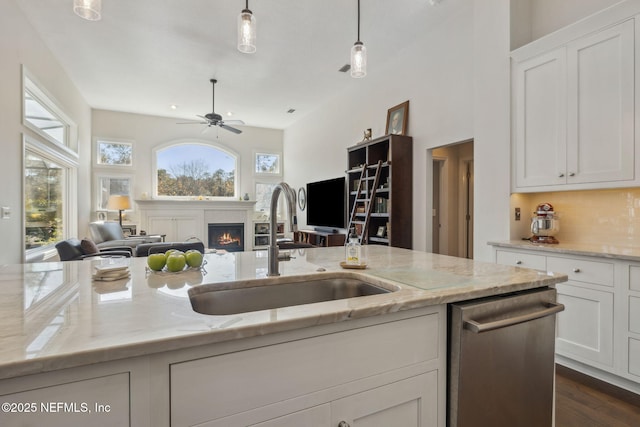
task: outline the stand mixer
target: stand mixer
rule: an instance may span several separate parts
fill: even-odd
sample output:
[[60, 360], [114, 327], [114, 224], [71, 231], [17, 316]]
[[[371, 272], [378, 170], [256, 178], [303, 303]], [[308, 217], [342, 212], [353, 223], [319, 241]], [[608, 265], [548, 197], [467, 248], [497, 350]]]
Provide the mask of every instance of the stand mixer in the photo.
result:
[[530, 238], [530, 242], [537, 243], [555, 244], [559, 243], [552, 234], [559, 232], [559, 221], [552, 205], [548, 203], [543, 203], [538, 205], [532, 218], [531, 227], [531, 231], [534, 235]]

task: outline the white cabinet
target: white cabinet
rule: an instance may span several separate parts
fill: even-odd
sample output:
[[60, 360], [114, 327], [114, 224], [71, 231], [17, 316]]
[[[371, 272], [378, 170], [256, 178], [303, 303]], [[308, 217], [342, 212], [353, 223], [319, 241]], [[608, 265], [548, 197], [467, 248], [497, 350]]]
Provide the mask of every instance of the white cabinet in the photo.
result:
[[[171, 426], [198, 425], [212, 427], [291, 425], [337, 426], [341, 420], [352, 426], [385, 425], [443, 426], [444, 422], [444, 409], [442, 397], [444, 392], [446, 337], [446, 317], [443, 305], [426, 315], [242, 351], [170, 364]], [[309, 424], [306, 419], [323, 420], [322, 424]], [[323, 423], [330, 414], [331, 423]], [[408, 422], [386, 422], [394, 419]]]
[[438, 422], [437, 405], [437, 372], [431, 372], [405, 380], [347, 397], [331, 403], [331, 423], [326, 426], [365, 427], [388, 426], [416, 427], [421, 426], [436, 426]]
[[330, 404], [323, 404], [312, 408], [303, 410], [263, 422], [251, 425], [250, 427], [280, 427], [323, 426], [329, 426], [331, 418], [331, 409]]
[[527, 58], [528, 47], [523, 48], [513, 53], [513, 133], [514, 191], [545, 191], [551, 189], [577, 189], [628, 186], [637, 181], [635, 150], [635, 49], [634, 18], [552, 48], [546, 52]]
[[188, 239], [194, 237], [206, 242], [204, 238], [204, 233], [202, 229], [203, 219], [195, 215], [190, 215], [184, 212], [172, 214], [170, 213], [160, 215], [152, 214], [148, 215], [147, 220], [148, 234], [166, 234], [165, 241], [170, 242], [180, 242]]

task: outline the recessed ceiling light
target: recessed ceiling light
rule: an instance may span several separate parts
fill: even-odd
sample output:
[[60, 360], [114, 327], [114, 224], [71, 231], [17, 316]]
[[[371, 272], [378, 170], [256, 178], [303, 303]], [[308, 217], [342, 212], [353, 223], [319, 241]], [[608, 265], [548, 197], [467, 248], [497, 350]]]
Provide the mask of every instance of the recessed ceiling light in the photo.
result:
[[233, 116], [233, 112], [229, 111], [225, 114], [230, 117]]
[[171, 106], [170, 104], [170, 108], [173, 110], [175, 110], [179, 107], [177, 105], [173, 104]]

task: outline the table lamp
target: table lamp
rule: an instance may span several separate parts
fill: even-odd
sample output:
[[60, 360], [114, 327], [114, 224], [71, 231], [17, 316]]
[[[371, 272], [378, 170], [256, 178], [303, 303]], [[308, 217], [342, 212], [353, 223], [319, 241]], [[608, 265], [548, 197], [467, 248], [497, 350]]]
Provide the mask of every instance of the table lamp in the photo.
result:
[[119, 223], [122, 228], [122, 212], [127, 209], [131, 208], [130, 198], [126, 195], [111, 195], [108, 200], [107, 208], [111, 210], [119, 210]]

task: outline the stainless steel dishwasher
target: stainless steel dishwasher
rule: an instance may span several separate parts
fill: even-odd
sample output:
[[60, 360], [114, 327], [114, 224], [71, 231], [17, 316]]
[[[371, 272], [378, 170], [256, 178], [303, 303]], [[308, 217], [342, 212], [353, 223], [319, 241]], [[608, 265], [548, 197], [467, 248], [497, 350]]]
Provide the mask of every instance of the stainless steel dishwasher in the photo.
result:
[[555, 314], [563, 310], [564, 306], [556, 303], [556, 289], [543, 288], [449, 305], [449, 342], [448, 427], [548, 427], [552, 425], [554, 389]]

